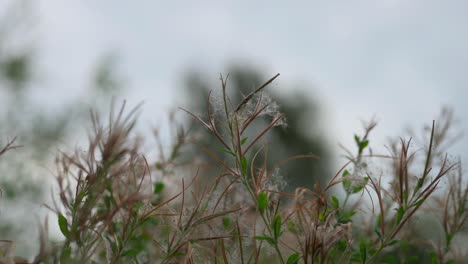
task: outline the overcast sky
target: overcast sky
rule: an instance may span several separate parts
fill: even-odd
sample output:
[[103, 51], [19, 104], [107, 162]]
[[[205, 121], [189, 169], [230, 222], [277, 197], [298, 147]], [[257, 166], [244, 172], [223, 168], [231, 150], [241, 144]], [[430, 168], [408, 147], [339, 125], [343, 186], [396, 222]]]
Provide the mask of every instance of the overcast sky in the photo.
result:
[[[322, 103], [324, 119], [329, 121], [326, 128], [334, 147], [340, 142], [352, 148], [352, 135], [361, 128], [360, 120], [375, 116], [381, 123], [375, 132], [376, 144], [382, 146], [386, 137], [400, 135], [406, 125], [420, 126], [433, 120], [443, 104], [452, 106], [460, 121], [461, 128], [467, 131], [468, 61], [468, 1], [389, 0], [369, 1], [114, 1], [107, 0], [90, 1], [38, 0], [35, 5], [37, 14], [35, 27], [42, 77], [42, 86], [38, 95], [51, 104], [79, 97], [87, 91], [88, 77], [99, 57], [110, 52], [117, 53], [120, 58], [119, 70], [123, 73], [129, 87], [125, 96], [133, 104], [145, 100], [143, 119], [158, 122], [178, 101], [175, 91], [183, 84], [181, 74], [192, 67], [200, 68], [211, 77], [210, 82], [215, 83], [219, 73], [226, 73], [226, 64], [235, 61], [259, 68], [267, 78], [279, 72], [281, 76], [272, 89], [283, 90], [300, 81], [309, 84], [310, 90], [303, 91], [319, 98]], [[466, 137], [454, 150], [454, 154], [463, 154], [464, 161], [468, 161], [468, 141]], [[1, 0], [2, 6], [11, 1]]]

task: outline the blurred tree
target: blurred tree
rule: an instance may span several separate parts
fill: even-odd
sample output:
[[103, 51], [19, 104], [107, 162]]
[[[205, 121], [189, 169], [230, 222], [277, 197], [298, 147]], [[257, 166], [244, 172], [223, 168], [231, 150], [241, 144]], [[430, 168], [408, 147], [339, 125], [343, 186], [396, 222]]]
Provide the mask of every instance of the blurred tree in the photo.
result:
[[29, 36], [33, 34], [34, 24], [29, 21], [34, 12], [28, 2], [19, 1], [12, 4], [4, 13], [0, 14], [0, 145], [4, 144], [13, 137], [17, 137], [16, 143], [24, 147], [12, 151], [9, 155], [2, 156], [0, 160], [0, 187], [2, 194], [0, 201], [0, 239], [7, 239], [16, 241], [18, 255], [29, 256], [36, 253], [38, 245], [31, 237], [37, 235], [37, 229], [42, 221], [40, 207], [47, 197], [45, 195], [49, 190], [50, 168], [59, 147], [77, 135], [76, 127], [71, 127], [88, 117], [88, 106], [78, 102], [87, 101], [92, 105], [101, 105], [104, 100], [108, 101], [111, 94], [122, 91], [121, 79], [115, 71], [116, 56], [112, 55], [103, 56], [98, 62], [96, 67], [93, 71], [88, 98], [81, 98], [64, 106], [58, 111], [51, 111], [42, 104], [34, 102], [32, 94], [33, 89], [39, 86], [35, 52], [33, 52], [34, 42]]
[[[292, 191], [299, 186], [306, 186], [311, 188], [314, 183], [321, 182], [330, 177], [331, 167], [330, 151], [325, 145], [326, 135], [312, 132], [310, 126], [322, 127], [319, 121], [317, 102], [310, 99], [299, 91], [289, 93], [286, 97], [276, 94], [268, 88], [264, 92], [274, 100], [279, 106], [279, 111], [285, 114], [287, 121], [287, 127], [281, 127], [271, 130], [268, 139], [268, 161], [270, 168], [279, 162], [294, 155], [311, 154], [318, 155], [321, 159], [302, 159], [291, 161], [282, 166], [279, 173], [287, 183], [286, 190]], [[248, 94], [271, 77], [265, 77], [257, 70], [238, 65], [229, 66], [228, 93], [234, 105], [242, 100], [242, 96]], [[216, 86], [203, 80], [208, 80], [200, 72], [192, 71], [187, 74], [184, 87], [189, 99], [190, 110], [196, 113], [205, 114], [208, 94], [211, 88], [216, 95]], [[204, 136], [199, 139], [206, 146], [210, 146], [210, 150], [217, 153], [222, 149], [213, 136]], [[222, 112], [215, 112], [214, 115], [220, 115]], [[213, 103], [216, 107], [216, 97]], [[228, 159], [228, 154], [223, 156]]]

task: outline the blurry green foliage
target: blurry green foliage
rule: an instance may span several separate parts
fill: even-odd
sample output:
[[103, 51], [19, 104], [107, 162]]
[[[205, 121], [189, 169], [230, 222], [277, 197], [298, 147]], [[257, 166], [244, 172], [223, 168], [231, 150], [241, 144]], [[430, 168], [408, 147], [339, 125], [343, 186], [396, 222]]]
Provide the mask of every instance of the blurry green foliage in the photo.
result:
[[7, 57], [6, 60], [1, 62], [1, 71], [2, 79], [9, 81], [11, 84], [10, 88], [16, 88], [23, 87], [29, 79], [31, 74], [30, 72], [31, 70], [30, 65], [31, 55], [27, 53], [16, 55]]

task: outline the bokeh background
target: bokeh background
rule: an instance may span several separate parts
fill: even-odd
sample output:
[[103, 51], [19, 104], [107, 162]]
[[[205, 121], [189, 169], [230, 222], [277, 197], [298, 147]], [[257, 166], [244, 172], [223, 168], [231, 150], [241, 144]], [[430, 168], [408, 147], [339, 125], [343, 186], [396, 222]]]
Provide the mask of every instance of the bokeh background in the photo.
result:
[[[371, 138], [371, 146], [384, 154], [388, 137], [406, 136], [409, 125], [418, 128], [436, 118], [442, 107], [447, 106], [454, 110], [460, 131], [468, 131], [468, 110], [466, 104], [468, 96], [468, 28], [468, 1], [389, 0], [375, 1], [143, 1], [76, 1], [42, 0], [34, 1], [0, 0], [0, 140], [2, 144], [15, 136], [24, 147], [2, 158], [0, 162], [3, 195], [0, 210], [0, 239], [17, 239], [19, 254], [27, 255], [37, 247], [27, 234], [36, 233], [40, 218], [47, 214], [37, 205], [48, 200], [51, 181], [43, 178], [53, 175], [53, 161], [57, 150], [71, 150], [86, 138], [86, 114], [90, 107], [108, 111], [111, 98], [126, 99], [131, 107], [144, 100], [140, 123], [143, 129], [153, 126], [165, 126], [169, 112], [180, 107], [199, 110], [201, 99], [208, 89], [219, 89], [219, 73], [231, 74], [232, 89], [246, 93], [277, 73], [282, 73], [269, 89], [289, 119], [288, 136], [279, 131], [275, 136], [285, 145], [277, 153], [300, 154], [309, 151], [321, 154], [324, 166], [304, 162], [298, 170], [312, 171], [317, 175], [332, 174], [341, 162], [339, 144], [353, 148], [353, 135], [362, 131], [361, 121], [376, 118], [380, 123]], [[465, 165], [468, 160], [468, 139], [462, 137], [451, 149], [452, 157], [460, 156]], [[309, 184], [310, 175], [292, 184]]]

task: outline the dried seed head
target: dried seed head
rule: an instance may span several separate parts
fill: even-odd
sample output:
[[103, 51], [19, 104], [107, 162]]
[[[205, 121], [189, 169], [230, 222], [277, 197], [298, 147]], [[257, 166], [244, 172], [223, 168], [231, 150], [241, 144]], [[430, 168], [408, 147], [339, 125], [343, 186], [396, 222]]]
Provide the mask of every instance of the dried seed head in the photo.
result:
[[265, 189], [275, 191], [279, 191], [284, 190], [284, 189], [287, 185], [287, 183], [284, 178], [280, 173], [280, 169], [279, 168], [275, 168], [270, 178], [266, 177], [265, 176], [262, 180], [262, 189]]
[[252, 97], [252, 99], [248, 101], [243, 111], [243, 115], [246, 119], [252, 115], [256, 115], [259, 117], [264, 117], [272, 120], [279, 119], [274, 126], [286, 126], [286, 119], [279, 110], [279, 106], [270, 96], [263, 92], [261, 92]]

